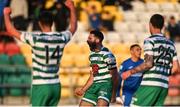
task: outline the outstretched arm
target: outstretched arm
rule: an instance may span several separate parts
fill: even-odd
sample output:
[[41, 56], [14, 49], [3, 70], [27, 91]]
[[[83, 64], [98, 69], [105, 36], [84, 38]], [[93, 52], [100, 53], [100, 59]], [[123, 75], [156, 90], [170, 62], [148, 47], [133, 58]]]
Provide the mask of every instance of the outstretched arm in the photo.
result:
[[133, 69], [126, 71], [124, 73], [123, 72], [121, 76], [123, 80], [124, 80], [131, 76], [131, 75], [136, 73], [139, 72], [146, 70], [147, 70], [153, 67], [153, 56], [151, 55], [146, 54], [145, 57], [145, 62], [138, 66]]
[[21, 33], [17, 30], [16, 29], [12, 24], [10, 19], [11, 9], [9, 7], [5, 7], [7, 8], [4, 8], [4, 19], [7, 32], [12, 36], [13, 36], [20, 40], [20, 37]]
[[74, 34], [77, 28], [77, 21], [76, 12], [73, 1], [71, 0], [66, 0], [65, 4], [70, 10], [70, 28], [69, 29], [72, 34]]

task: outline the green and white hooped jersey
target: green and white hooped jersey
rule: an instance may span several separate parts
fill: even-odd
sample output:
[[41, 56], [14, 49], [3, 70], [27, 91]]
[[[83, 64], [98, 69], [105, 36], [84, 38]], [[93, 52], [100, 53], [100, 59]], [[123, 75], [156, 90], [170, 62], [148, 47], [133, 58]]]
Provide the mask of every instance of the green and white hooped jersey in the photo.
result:
[[168, 77], [171, 73], [172, 63], [173, 60], [177, 60], [177, 54], [176, 49], [172, 41], [171, 41], [167, 39], [161, 34], [157, 34], [145, 39], [144, 44], [144, 54], [152, 55], [153, 57], [154, 62], [153, 63], [153, 67], [150, 69], [144, 72], [143, 79], [141, 83], [141, 85], [152, 86], [157, 86], [161, 87], [168, 88], [168, 81], [169, 81]]
[[33, 78], [32, 83], [33, 85], [48, 84], [55, 84], [60, 82], [58, 73], [59, 69], [60, 61], [62, 56], [63, 50], [65, 46], [68, 42], [72, 36], [72, 33], [69, 31], [64, 31], [64, 32], [57, 33], [59, 32], [45, 32], [47, 33], [42, 32], [32, 33], [26, 32], [22, 32], [21, 36], [21, 40], [26, 43], [30, 45], [32, 48], [32, 59], [33, 63], [32, 68]]
[[95, 65], [97, 68], [96, 67], [97, 71], [98, 72], [93, 72], [94, 76], [94, 83], [105, 82], [111, 82], [112, 75], [110, 74], [110, 70], [114, 69], [115, 67], [116, 69], [116, 60], [114, 56], [107, 48], [103, 47], [102, 46], [101, 51], [97, 52], [92, 52], [90, 53], [89, 60], [90, 60], [92, 69], [94, 69], [93, 66]]

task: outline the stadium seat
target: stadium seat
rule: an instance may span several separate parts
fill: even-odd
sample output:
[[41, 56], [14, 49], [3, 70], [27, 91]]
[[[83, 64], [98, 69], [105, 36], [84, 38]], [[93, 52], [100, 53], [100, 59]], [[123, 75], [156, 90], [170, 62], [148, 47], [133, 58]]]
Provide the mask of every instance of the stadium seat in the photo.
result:
[[89, 55], [83, 54], [77, 54], [75, 58], [74, 57], [75, 66], [78, 67], [85, 67], [89, 66]]
[[28, 54], [24, 55], [26, 62], [29, 67], [32, 67], [32, 54]]
[[70, 76], [67, 74], [61, 74], [60, 77], [60, 79], [62, 87], [70, 87], [72, 84]]
[[11, 72], [15, 72], [15, 67], [10, 64], [10, 60], [8, 55], [4, 54], [0, 54], [0, 71], [3, 72], [8, 72], [6, 73]]
[[13, 64], [13, 65], [16, 69], [17, 72], [30, 72], [31, 70], [27, 65], [25, 59], [25, 57], [24, 56], [20, 54], [17, 54], [10, 57], [11, 64]]
[[137, 16], [138, 15], [134, 12], [132, 11], [128, 11], [123, 13], [124, 19], [124, 21], [129, 22], [134, 22], [138, 21]]
[[172, 86], [178, 86], [179, 84], [179, 82], [177, 78], [176, 80], [176, 76], [170, 76], [169, 79], [169, 85]]
[[67, 88], [63, 87], [61, 89], [61, 97], [64, 98], [69, 98], [72, 94], [70, 93], [72, 93], [70, 89], [71, 88]]
[[167, 12], [174, 12], [175, 10], [175, 5], [170, 2], [163, 2], [165, 3], [161, 3], [160, 6], [161, 10]]
[[129, 28], [131, 32], [144, 32], [144, 27], [142, 23], [136, 22], [132, 22], [128, 24]]
[[3, 42], [2, 42], [0, 42], [0, 54], [6, 53], [5, 52], [4, 47], [5, 49], [4, 44]]
[[180, 9], [180, 4], [178, 3], [175, 4], [176, 11], [178, 11], [179, 13]]
[[77, 86], [78, 84], [78, 86], [82, 86], [85, 85], [85, 84], [89, 77], [89, 75], [83, 75], [79, 77], [78, 80]]
[[127, 54], [119, 53], [120, 54], [115, 54], [117, 66], [119, 68], [123, 61], [124, 61], [131, 56], [129, 55], [131, 54]]
[[149, 37], [150, 35], [150, 33], [138, 32], [137, 31], [136, 35], [138, 43], [143, 44], [145, 39]]
[[145, 3], [138, 1], [133, 1], [132, 4], [134, 13], [135, 12], [145, 12], [146, 11], [145, 4]]
[[9, 55], [10, 56], [17, 54], [21, 53], [20, 52], [20, 49], [18, 45], [16, 43], [10, 42], [12, 43], [7, 43], [5, 46], [5, 53]]
[[28, 45], [23, 43], [23, 44], [20, 45], [20, 47], [21, 53], [24, 55], [33, 53], [31, 51], [31, 47]]
[[74, 61], [73, 58], [74, 58], [73, 54], [69, 54], [65, 53], [67, 54], [63, 54], [60, 65], [62, 67], [66, 67], [64, 68], [68, 67], [72, 67], [74, 65]]
[[178, 96], [180, 93], [179, 89], [175, 88], [169, 88], [168, 93], [169, 96]]
[[[8, 83], [9, 85], [13, 84], [11, 85], [17, 85], [15, 86], [20, 85], [22, 84], [22, 80], [18, 77], [20, 76], [11, 75], [13, 76], [10, 76], [8, 80]], [[18, 88], [12, 87], [14, 88], [10, 88], [9, 93], [11, 96], [22, 96], [23, 93], [22, 88]]]
[[88, 1], [87, 5], [88, 3], [88, 7], [95, 6], [97, 10], [97, 12], [101, 12], [102, 10], [102, 3], [98, 1], [92, 0], [94, 1]]
[[10, 59], [12, 64], [17, 65], [26, 65], [25, 58], [24, 56], [20, 54], [17, 54], [10, 57]]
[[87, 39], [89, 35], [89, 32], [76, 32], [74, 36], [77, 42], [80, 43], [86, 43]]
[[107, 32], [106, 37], [108, 42], [111, 43], [120, 43], [121, 42], [121, 38], [118, 32]]
[[[158, 4], [154, 2], [148, 2], [147, 1], [146, 6], [147, 11], [152, 12], [159, 12], [160, 11], [160, 7], [159, 4]], [[142, 16], [143, 16], [143, 15], [142, 14]]]
[[128, 32], [124, 33], [121, 33], [121, 36], [123, 40], [123, 43], [137, 43], [137, 38], [135, 34], [131, 32], [128, 33]]
[[71, 43], [73, 42], [69, 43], [65, 46], [64, 51], [65, 54], [78, 54], [82, 51], [81, 50], [78, 44], [76, 43]]
[[114, 29], [118, 32], [122, 33], [123, 32], [129, 32], [129, 28], [127, 23], [125, 22], [115, 21], [114, 25]]
[[129, 45], [128, 44], [124, 44], [118, 43], [119, 44], [114, 44], [112, 45], [113, 49], [112, 47], [112, 52], [115, 54], [128, 54], [129, 52]]
[[89, 56], [90, 50], [90, 49], [87, 43], [88, 42], [83, 42], [85, 43], [79, 43], [80, 48], [81, 50], [81, 54], [88, 54]]

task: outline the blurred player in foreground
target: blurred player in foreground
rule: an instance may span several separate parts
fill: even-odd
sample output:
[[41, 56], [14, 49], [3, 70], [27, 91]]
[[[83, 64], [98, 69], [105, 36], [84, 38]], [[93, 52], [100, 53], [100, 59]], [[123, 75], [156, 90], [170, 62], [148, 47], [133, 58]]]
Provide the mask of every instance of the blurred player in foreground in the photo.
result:
[[75, 90], [75, 94], [81, 96], [84, 94], [83, 98], [82, 98], [80, 103], [79, 106], [109, 106], [110, 101], [115, 102], [116, 93], [118, 82], [118, 74], [116, 65], [116, 61], [114, 56], [107, 48], [102, 45], [102, 42], [104, 37], [102, 33], [99, 31], [95, 30], [90, 32], [87, 42], [90, 48], [91, 52], [89, 58], [89, 59], [91, 63], [90, 65], [92, 69], [90, 72], [90, 76], [88, 80], [84, 86]]
[[168, 40], [162, 33], [161, 31], [164, 25], [164, 18], [162, 15], [158, 14], [154, 14], [150, 19], [149, 27], [151, 35], [149, 38], [145, 39], [144, 44], [144, 63], [138, 66], [133, 69], [126, 71], [121, 75], [123, 80], [125, 80], [133, 74], [143, 71], [143, 78], [140, 86], [137, 91], [136, 91], [131, 103], [132, 105], [141, 106], [162, 106], [168, 93], [168, 84], [169, 80], [168, 76], [172, 74], [180, 71], [179, 66], [176, 49], [172, 41]]
[[[120, 97], [120, 89], [122, 89], [122, 97], [121, 97], [123, 101], [123, 105], [125, 106], [129, 106], [133, 95], [137, 89], [140, 85], [142, 78], [142, 72], [140, 72], [132, 75], [127, 79], [122, 81], [122, 78], [119, 79], [119, 84], [117, 92], [117, 96], [116, 101], [120, 103], [119, 99], [120, 100], [121, 100]], [[143, 63], [143, 60], [139, 57], [141, 57], [141, 47], [137, 44], [132, 44], [130, 48], [131, 58], [129, 58], [122, 63], [120, 69], [119, 73], [120, 75], [124, 72], [128, 70], [132, 69]], [[122, 86], [120, 85], [123, 84]]]
[[71, 25], [69, 30], [61, 32], [52, 32], [51, 28], [53, 23], [53, 17], [51, 13], [49, 12], [42, 12], [40, 16], [39, 17], [39, 25], [41, 29], [42, 32], [36, 32], [38, 33], [30, 32], [21, 32], [16, 30], [12, 24], [10, 20], [10, 17], [11, 9], [7, 7], [7, 8], [4, 9], [4, 15], [5, 23], [7, 31], [11, 35], [24, 42], [28, 44], [32, 47], [32, 57], [33, 63], [32, 68], [33, 74], [32, 87], [31, 100], [32, 106], [56, 106], [58, 103], [60, 99], [61, 85], [59, 79], [59, 75], [58, 71], [59, 71], [60, 60], [62, 56], [63, 50], [65, 46], [70, 40], [72, 36], [75, 32], [77, 27], [77, 23], [76, 18], [74, 5], [72, 1], [71, 0], [67, 0], [65, 4], [69, 9], [70, 11], [70, 23]]

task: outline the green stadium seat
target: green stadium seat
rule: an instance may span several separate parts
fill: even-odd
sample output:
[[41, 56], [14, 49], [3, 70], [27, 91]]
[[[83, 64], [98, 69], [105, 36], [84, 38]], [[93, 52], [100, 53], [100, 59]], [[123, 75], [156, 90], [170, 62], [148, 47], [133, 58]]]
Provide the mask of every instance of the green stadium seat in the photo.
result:
[[26, 63], [25, 58], [24, 56], [20, 54], [17, 54], [10, 57], [11, 64], [12, 63], [15, 67], [17, 72], [30, 72], [31, 71], [29, 67], [28, 67]]
[[[18, 85], [22, 84], [22, 82], [21, 78], [18, 77], [20, 76], [11, 76], [10, 78], [9, 76], [8, 83], [8, 84], [13, 85]], [[10, 88], [9, 92], [10, 96], [22, 96], [23, 94], [23, 90], [21, 88], [17, 88], [13, 87], [15, 88]]]
[[10, 61], [9, 56], [5, 54], [1, 54], [0, 57], [0, 72], [15, 72], [15, 70], [14, 66], [10, 65]]

